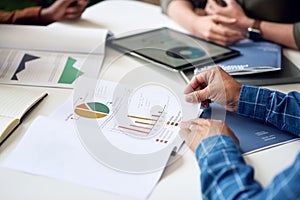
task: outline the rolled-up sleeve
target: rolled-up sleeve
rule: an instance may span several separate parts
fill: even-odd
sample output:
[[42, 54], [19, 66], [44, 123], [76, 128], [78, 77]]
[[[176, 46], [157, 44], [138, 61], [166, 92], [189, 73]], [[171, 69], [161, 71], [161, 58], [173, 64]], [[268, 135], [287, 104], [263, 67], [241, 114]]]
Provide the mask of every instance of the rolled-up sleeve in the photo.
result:
[[172, 0], [160, 0], [160, 4], [162, 9], [162, 13], [167, 14], [167, 8], [169, 4]]
[[300, 50], [300, 22], [296, 23], [295, 23], [293, 27], [293, 33], [296, 44], [298, 49]]
[[300, 93], [293, 91], [286, 94], [280, 92], [252, 86], [247, 85], [243, 85], [240, 94], [238, 109], [238, 113], [241, 115], [263, 121], [273, 125], [279, 129], [290, 132], [295, 135], [300, 137]]
[[18, 10], [10, 12], [8, 12], [0, 11], [0, 23], [5, 24], [16, 24], [35, 25], [41, 25], [40, 14], [42, 7], [30, 7], [32, 8], [27, 8], [22, 10]]

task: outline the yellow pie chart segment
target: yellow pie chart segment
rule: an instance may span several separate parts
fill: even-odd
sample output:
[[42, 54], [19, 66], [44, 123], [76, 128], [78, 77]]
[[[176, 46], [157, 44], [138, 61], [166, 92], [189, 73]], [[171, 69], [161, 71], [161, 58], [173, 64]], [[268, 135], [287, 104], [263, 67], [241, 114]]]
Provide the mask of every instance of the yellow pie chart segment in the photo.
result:
[[80, 116], [85, 118], [89, 118], [93, 119], [106, 117], [109, 113], [109, 108], [104, 104], [97, 102], [89, 102], [87, 103], [83, 103], [76, 106], [75, 110], [74, 110], [76, 114]]

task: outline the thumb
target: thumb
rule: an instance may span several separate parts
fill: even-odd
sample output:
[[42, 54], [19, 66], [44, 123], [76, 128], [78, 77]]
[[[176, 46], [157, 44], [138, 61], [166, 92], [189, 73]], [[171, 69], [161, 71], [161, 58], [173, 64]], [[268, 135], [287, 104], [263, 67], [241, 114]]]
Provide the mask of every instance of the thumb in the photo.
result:
[[57, 6], [66, 8], [70, 6], [70, 4], [75, 3], [73, 2], [77, 2], [77, 0], [58, 0], [55, 2], [56, 6]]
[[186, 95], [185, 98], [186, 101], [190, 103], [199, 103], [208, 99], [209, 99], [210, 93], [209, 94], [209, 90], [208, 88], [210, 87], [207, 87], [201, 90], [195, 91]]
[[236, 23], [237, 21], [237, 19], [233, 18], [226, 17], [221, 15], [215, 15], [214, 22], [216, 23], [220, 23], [226, 25], [232, 25]]
[[224, 0], [227, 5], [229, 5], [233, 3], [234, 3], [235, 0]]

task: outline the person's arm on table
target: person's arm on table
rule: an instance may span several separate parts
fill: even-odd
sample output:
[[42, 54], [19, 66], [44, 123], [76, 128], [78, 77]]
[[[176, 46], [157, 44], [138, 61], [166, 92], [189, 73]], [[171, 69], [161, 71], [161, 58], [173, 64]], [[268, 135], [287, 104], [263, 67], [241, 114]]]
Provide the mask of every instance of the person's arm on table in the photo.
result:
[[185, 91], [186, 95], [186, 100], [191, 103], [196, 102], [204, 102], [208, 99], [224, 106], [226, 110], [237, 112], [242, 115], [264, 121], [273, 125], [279, 129], [287, 131], [300, 137], [300, 92], [291, 92], [287, 94], [262, 88], [251, 86], [243, 85], [234, 80], [232, 77], [219, 67], [217, 67], [200, 74], [199, 74], [192, 79]]
[[228, 200], [233, 199], [242, 199], [240, 200], [249, 199], [279, 199], [277, 200], [285, 199], [289, 199], [293, 200], [298, 198], [300, 195], [299, 183], [300, 179], [300, 153], [297, 157], [293, 164], [282, 172], [278, 174], [266, 188], [263, 188], [254, 178], [254, 171], [252, 167], [246, 164], [237, 146], [231, 137], [220, 134], [222, 135], [210, 136], [202, 141], [196, 150], [196, 156], [198, 164], [201, 170], [201, 176], [200, 178], [202, 195], [203, 199], [215, 200], [216, 199], [224, 199]]
[[252, 86], [248, 86], [244, 85], [241, 90], [238, 108], [238, 113], [242, 115], [264, 121], [275, 126], [279, 129], [290, 132], [295, 135], [300, 137], [300, 93], [296, 92], [290, 92], [286, 94], [280, 92]]
[[[196, 152], [196, 156], [201, 172], [201, 187], [203, 199], [268, 199], [297, 199], [300, 195], [300, 190], [297, 186], [300, 181], [300, 156], [299, 154], [292, 166], [288, 168], [276, 176], [272, 182], [264, 189], [254, 179], [253, 168], [246, 164], [238, 148], [238, 141], [230, 129], [221, 121], [202, 119], [196, 119], [185, 122], [182, 122], [180, 133], [192, 150]], [[239, 106], [244, 106], [238, 102], [242, 100], [242, 95], [246, 95], [247, 91], [251, 91], [253, 88], [241, 85], [220, 68], [215, 68], [195, 76], [184, 92], [187, 94], [186, 100], [189, 102], [200, 102], [209, 99], [221, 104], [229, 110], [234, 111], [240, 110]], [[252, 98], [248, 93], [243, 99]], [[260, 95], [256, 95], [256, 99], [260, 100]], [[218, 92], [223, 87], [224, 92]], [[299, 108], [299, 100], [298, 102], [298, 110]]]
[[232, 18], [227, 17], [218, 15], [206, 15], [202, 8], [202, 12], [196, 12], [196, 11], [192, 3], [188, 0], [174, 0], [172, 1], [168, 1], [166, 2], [162, 1], [163, 8], [170, 18], [171, 18], [175, 21], [180, 25], [186, 29], [193, 35], [204, 39], [210, 41], [223, 45], [229, 45], [234, 43], [244, 38], [243, 34], [238, 31], [234, 30], [228, 27], [235, 24], [237, 20]]
[[[281, 44], [294, 49], [300, 49], [300, 22], [298, 23], [292, 24], [278, 23], [266, 21], [260, 21], [259, 27], [263, 39], [271, 41], [276, 43]], [[224, 7], [219, 5], [213, 0], [208, 0], [207, 7], [206, 5], [205, 10], [208, 14], [215, 15], [219, 15], [237, 19], [237, 23], [233, 25], [235, 28], [240, 30], [245, 33], [247, 32], [247, 28], [252, 27], [255, 21], [255, 19], [248, 17], [238, 3], [234, 0], [224, 0], [228, 6]]]
[[27, 8], [22, 10], [18, 10], [9, 12], [0, 11], [0, 23], [11, 24], [39, 25], [47, 25], [51, 23], [56, 21], [60, 21], [68, 19], [79, 19], [84, 10], [89, 0], [56, 0], [49, 8], [35, 7]]
[[42, 9], [42, 7], [30, 7], [32, 8], [28, 8], [21, 10], [17, 10], [9, 12], [1, 11], [0, 12], [0, 23], [5, 24], [40, 24], [40, 13]]

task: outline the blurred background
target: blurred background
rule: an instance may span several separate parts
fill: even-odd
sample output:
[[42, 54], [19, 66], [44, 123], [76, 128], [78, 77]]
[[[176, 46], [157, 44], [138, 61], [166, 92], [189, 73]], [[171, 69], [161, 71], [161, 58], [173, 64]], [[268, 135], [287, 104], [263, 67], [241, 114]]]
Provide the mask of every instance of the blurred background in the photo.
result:
[[[23, 9], [28, 7], [37, 6], [47, 7], [51, 5], [55, 0], [1, 0], [0, 3], [0, 10], [6, 11], [10, 11], [18, 9]], [[138, 0], [145, 2], [157, 5], [159, 5], [159, 0]], [[90, 2], [88, 6], [90, 6], [96, 3], [103, 1], [104, 0], [90, 0]]]

